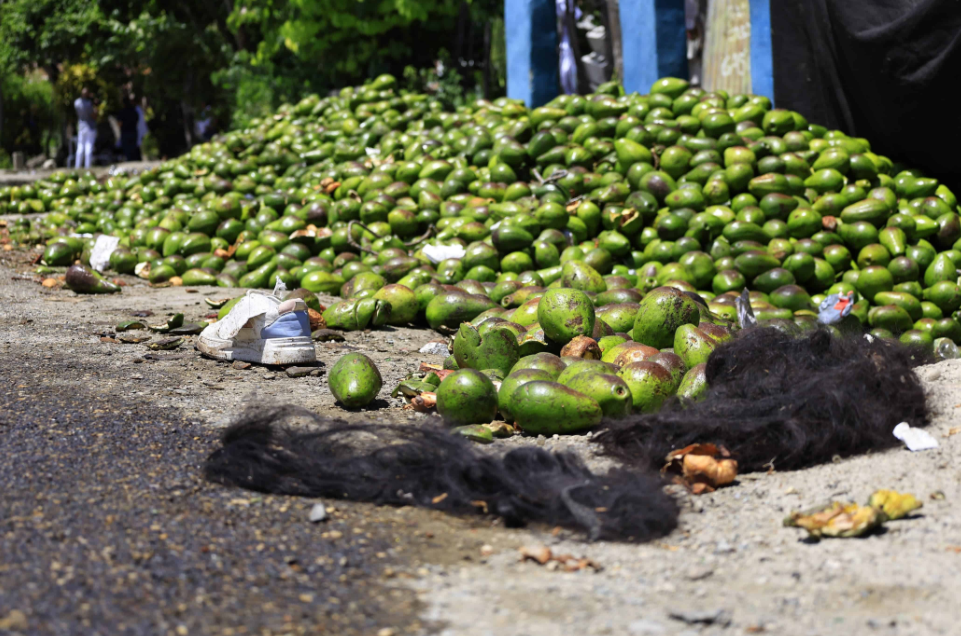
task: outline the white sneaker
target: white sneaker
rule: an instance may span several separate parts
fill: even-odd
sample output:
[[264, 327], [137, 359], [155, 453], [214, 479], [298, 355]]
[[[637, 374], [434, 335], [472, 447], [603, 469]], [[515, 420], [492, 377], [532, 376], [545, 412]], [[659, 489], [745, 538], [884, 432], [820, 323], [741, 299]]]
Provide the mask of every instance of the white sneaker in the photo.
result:
[[275, 295], [252, 290], [231, 309], [226, 318], [204, 328], [196, 345], [203, 355], [222, 360], [235, 360], [268, 365], [290, 365], [307, 363], [316, 361], [315, 347], [312, 340], [306, 304], [300, 298], [283, 301]]

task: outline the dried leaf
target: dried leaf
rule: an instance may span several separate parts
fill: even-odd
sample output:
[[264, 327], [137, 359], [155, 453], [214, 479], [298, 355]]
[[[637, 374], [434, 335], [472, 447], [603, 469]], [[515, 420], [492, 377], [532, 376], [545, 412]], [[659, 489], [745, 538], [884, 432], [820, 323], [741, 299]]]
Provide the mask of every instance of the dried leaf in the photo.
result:
[[855, 503], [844, 504], [835, 501], [825, 506], [804, 512], [795, 512], [783, 521], [785, 526], [804, 528], [812, 537], [819, 538], [824, 537], [847, 538], [864, 536], [881, 525], [884, 520], [884, 515], [872, 506], [861, 506]]
[[321, 329], [325, 329], [327, 326], [322, 314], [311, 308], [307, 309], [311, 332]]
[[670, 472], [676, 475], [675, 482], [688, 487], [693, 494], [701, 494], [713, 492], [716, 488], [733, 483], [737, 474], [737, 461], [729, 458], [730, 454], [724, 447], [718, 447], [713, 444], [693, 444], [684, 448], [670, 452], [662, 472]]
[[868, 501], [868, 505], [876, 509], [884, 515], [885, 519], [890, 520], [894, 520], [901, 519], [923, 506], [922, 502], [912, 495], [889, 490], [876, 490], [870, 497]]

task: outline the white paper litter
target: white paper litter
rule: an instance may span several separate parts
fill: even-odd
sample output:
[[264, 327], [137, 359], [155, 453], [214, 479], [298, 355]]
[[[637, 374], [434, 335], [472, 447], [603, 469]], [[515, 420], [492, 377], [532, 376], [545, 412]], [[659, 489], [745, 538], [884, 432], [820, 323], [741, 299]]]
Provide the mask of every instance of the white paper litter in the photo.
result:
[[922, 429], [912, 427], [903, 421], [894, 428], [893, 433], [895, 437], [905, 443], [906, 447], [911, 451], [918, 451], [938, 448], [939, 445], [936, 439], [926, 431]]
[[466, 253], [466, 249], [459, 245], [449, 246], [429, 245], [423, 248], [423, 253], [434, 265], [448, 259], [462, 259]]
[[447, 343], [435, 342], [429, 342], [420, 349], [418, 353], [426, 354], [449, 356], [449, 351]]
[[114, 236], [100, 235], [97, 239], [91, 252], [90, 260], [90, 264], [93, 269], [102, 273], [106, 268], [109, 263], [110, 255], [115, 251], [119, 244], [119, 238]]

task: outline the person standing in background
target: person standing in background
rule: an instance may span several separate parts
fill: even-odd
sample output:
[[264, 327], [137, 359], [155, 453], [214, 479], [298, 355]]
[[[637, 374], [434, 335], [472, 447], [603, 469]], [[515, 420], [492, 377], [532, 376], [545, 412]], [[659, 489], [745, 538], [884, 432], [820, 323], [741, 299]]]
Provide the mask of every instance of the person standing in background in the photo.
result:
[[119, 117], [121, 132], [120, 136], [122, 151], [127, 161], [140, 161], [140, 153], [138, 141], [138, 130], [139, 116], [135, 107], [131, 96], [126, 96]]
[[689, 80], [692, 86], [700, 86], [702, 82], [702, 67], [705, 36], [705, 25], [707, 9], [707, 0], [685, 0], [685, 22], [687, 37], [687, 54], [689, 73]]
[[92, 99], [88, 88], [84, 87], [81, 91], [81, 95], [75, 100], [74, 105], [78, 120], [78, 141], [74, 168], [90, 168], [92, 164], [92, 157], [97, 135], [97, 105]]
[[138, 115], [137, 132], [137, 143], [138, 155], [142, 156], [141, 148], [145, 137], [149, 131], [145, 117], [144, 104], [144, 100], [138, 103], [134, 100], [136, 104], [135, 108]]

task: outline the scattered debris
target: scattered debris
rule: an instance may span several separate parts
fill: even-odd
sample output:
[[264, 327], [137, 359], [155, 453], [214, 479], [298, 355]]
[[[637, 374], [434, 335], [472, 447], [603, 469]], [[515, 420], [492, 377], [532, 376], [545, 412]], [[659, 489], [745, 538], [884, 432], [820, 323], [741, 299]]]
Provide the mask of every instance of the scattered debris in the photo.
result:
[[446, 341], [432, 341], [429, 342], [419, 349], [419, 353], [433, 355], [439, 355], [446, 356], [450, 355], [448, 345]]
[[461, 435], [472, 441], [480, 443], [488, 444], [493, 442], [493, 435], [491, 430], [487, 427], [483, 425], [477, 425], [475, 424], [456, 427], [452, 429], [451, 433]]
[[128, 344], [138, 344], [149, 341], [153, 338], [145, 335], [143, 336], [124, 334], [118, 335], [118, 340], [123, 343]]
[[207, 325], [205, 321], [204, 323], [186, 323], [179, 327], [168, 330], [170, 334], [181, 335], [196, 335], [202, 332]]
[[165, 324], [151, 325], [148, 328], [152, 331], [160, 333], [165, 333], [183, 326], [184, 322], [184, 315], [181, 313], [177, 313], [168, 318]]
[[879, 527], [883, 522], [883, 518], [877, 509], [870, 506], [862, 506], [855, 503], [844, 504], [836, 501], [824, 506], [815, 508], [802, 512], [794, 512], [784, 520], [784, 526], [789, 527], [799, 527], [805, 529], [812, 538], [819, 539], [823, 537], [840, 538], [848, 538], [864, 536]]
[[521, 561], [531, 560], [543, 565], [552, 559], [552, 553], [550, 549], [542, 544], [537, 546], [524, 546], [519, 549]]
[[326, 329], [327, 325], [321, 313], [309, 307], [307, 311], [310, 327], [312, 333], [318, 330]]
[[436, 393], [430, 392], [424, 392], [411, 400], [410, 407], [414, 410], [420, 412], [427, 412], [436, 408]]
[[503, 438], [510, 437], [518, 433], [518, 430], [513, 425], [506, 422], [497, 420], [485, 425], [486, 427], [490, 429], [495, 438]]
[[313, 331], [311, 334], [313, 340], [321, 342], [343, 342], [346, 340], [343, 334], [334, 330], [326, 328], [321, 328]]
[[285, 372], [288, 377], [295, 378], [310, 376], [317, 376], [323, 374], [323, 370], [319, 367], [305, 366], [295, 366], [286, 368]]
[[561, 357], [573, 357], [594, 360], [600, 360], [602, 353], [596, 341], [588, 336], [577, 336], [562, 348], [560, 353]]
[[65, 276], [65, 283], [68, 288], [79, 294], [102, 294], [117, 293], [121, 291], [120, 287], [113, 283], [102, 278], [100, 274], [85, 266], [81, 265], [72, 265], [67, 270]]
[[440, 245], [428, 245], [423, 248], [422, 253], [426, 257], [435, 265], [445, 260], [452, 259], [460, 259], [464, 257], [466, 253], [466, 249], [459, 245], [444, 246]]
[[893, 433], [895, 437], [903, 442], [908, 449], [913, 452], [937, 448], [939, 445], [936, 439], [926, 431], [922, 429], [912, 427], [905, 422], [902, 422], [894, 428]]
[[862, 506], [853, 502], [843, 503], [836, 501], [802, 512], [794, 512], [783, 521], [786, 527], [799, 527], [805, 529], [812, 538], [819, 539], [823, 537], [848, 538], [864, 536], [877, 529], [886, 521], [902, 519], [915, 510], [921, 508], [923, 504], [912, 495], [888, 490], [877, 490], [870, 496], [867, 505]]
[[718, 447], [713, 444], [693, 444], [684, 448], [670, 452], [667, 456], [662, 472], [676, 474], [675, 482], [687, 486], [693, 494], [701, 494], [713, 492], [716, 488], [733, 483], [737, 475], [737, 461], [730, 458], [730, 453], [723, 447]]
[[115, 327], [115, 331], [119, 333], [122, 332], [135, 329], [146, 329], [146, 325], [142, 322], [138, 320], [128, 320], [120, 323]]
[[722, 609], [711, 611], [696, 610], [688, 611], [673, 610], [669, 612], [669, 618], [693, 625], [697, 624], [704, 625], [718, 625], [722, 627], [726, 627], [730, 625], [732, 621], [729, 611]]
[[884, 514], [886, 520], [897, 520], [905, 517], [912, 512], [922, 507], [923, 503], [917, 499], [914, 495], [902, 493], [890, 490], [878, 490], [871, 495], [868, 501], [868, 505], [875, 508]]
[[90, 254], [89, 261], [91, 268], [96, 271], [102, 273], [109, 264], [110, 256], [119, 247], [120, 238], [102, 233], [96, 240]]
[[549, 569], [562, 569], [568, 573], [590, 568], [597, 572], [601, 571], [602, 567], [590, 559], [584, 557], [578, 558], [568, 554], [554, 555], [549, 547], [542, 545], [519, 547], [520, 561], [533, 561], [541, 565], [547, 565]]
[[213, 309], [218, 309], [222, 308], [225, 304], [231, 300], [230, 298], [222, 299], [217, 299], [205, 298], [204, 301], [207, 305], [209, 307]]
[[327, 520], [328, 518], [327, 510], [323, 503], [315, 503], [311, 509], [309, 515], [309, 521], [312, 523], [318, 523]]
[[22, 632], [28, 630], [28, 621], [25, 613], [19, 610], [13, 609], [6, 616], [0, 619], [0, 631]]
[[178, 348], [185, 340], [181, 337], [169, 337], [151, 343], [147, 345], [150, 349], [155, 351], [162, 350], [172, 350]]
[[232, 362], [231, 367], [236, 370], [245, 370], [251, 367], [251, 363], [246, 362], [237, 360], [237, 361]]

